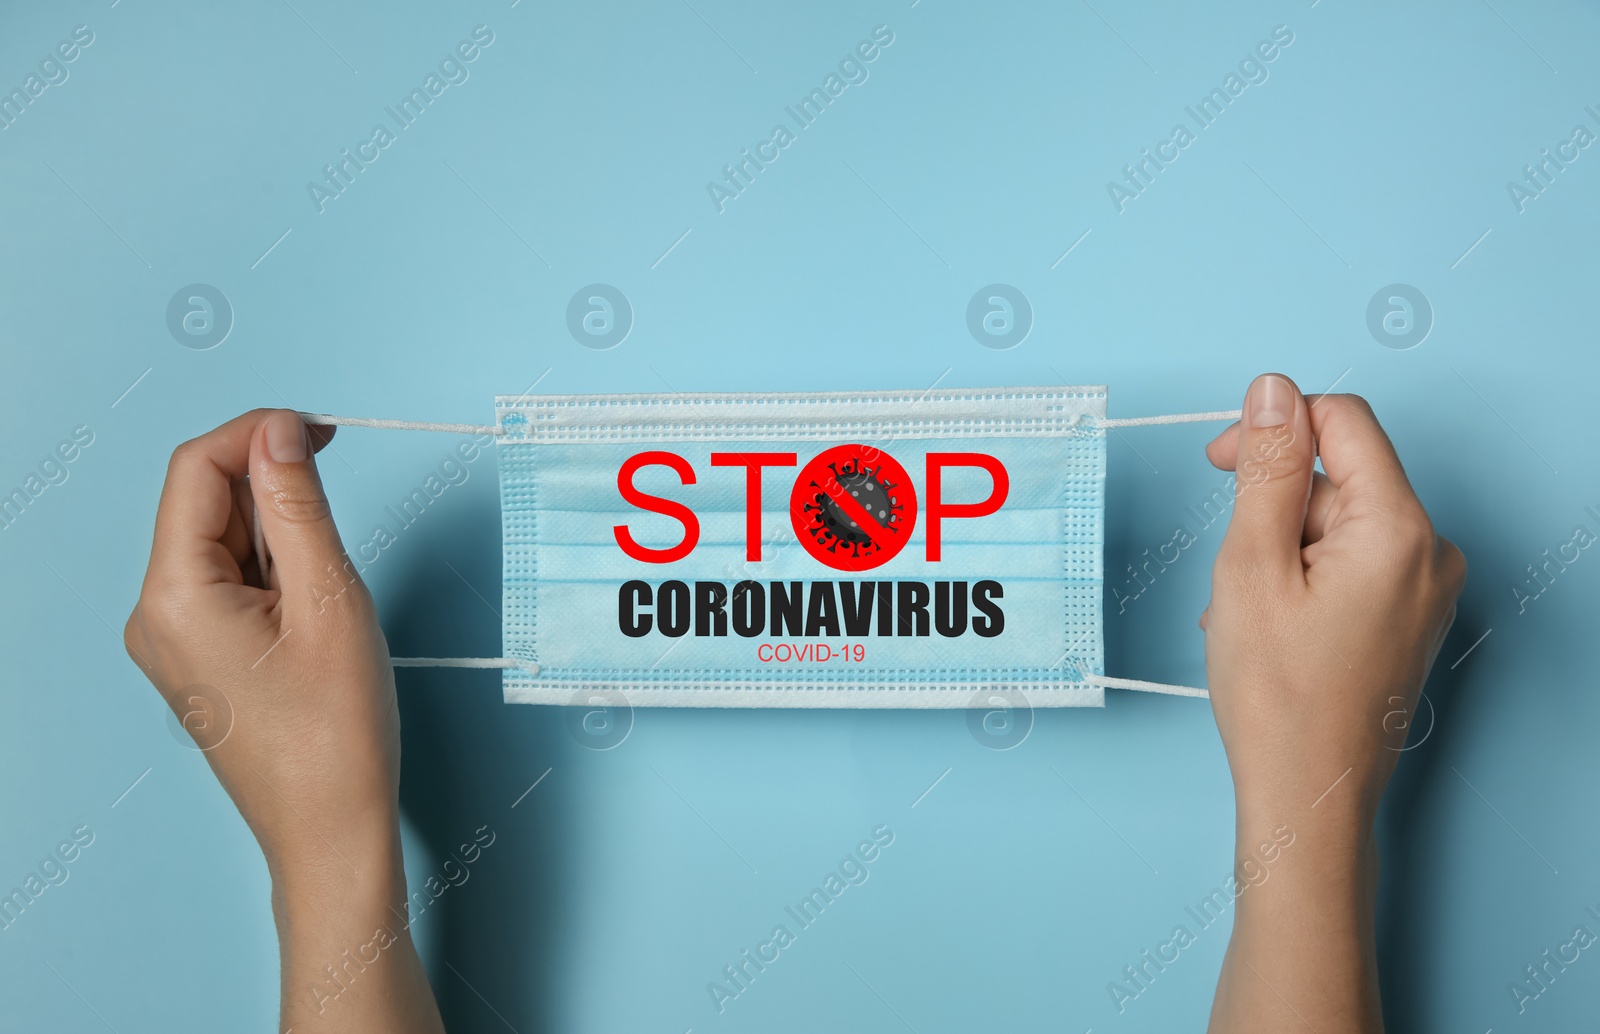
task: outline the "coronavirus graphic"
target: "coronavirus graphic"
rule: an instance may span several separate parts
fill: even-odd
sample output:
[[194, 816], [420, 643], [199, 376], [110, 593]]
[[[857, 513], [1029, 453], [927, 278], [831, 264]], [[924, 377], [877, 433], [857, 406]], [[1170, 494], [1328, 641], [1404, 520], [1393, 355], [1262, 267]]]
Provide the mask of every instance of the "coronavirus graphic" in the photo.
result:
[[[837, 463], [828, 465], [835, 475], [833, 481], [859, 503], [867, 516], [881, 529], [897, 522], [903, 506], [893, 495], [894, 484], [879, 480], [879, 471], [872, 468], [857, 468], [847, 462], [842, 470]], [[819, 488], [812, 503], [806, 504], [805, 509], [814, 516], [810, 530], [819, 543], [832, 551], [841, 545], [851, 548], [853, 556], [878, 548], [873, 539], [861, 525], [847, 513], [836, 499]]]
[[850, 571], [866, 570], [884, 564], [904, 547], [916, 522], [917, 507], [915, 492], [905, 468], [881, 450], [860, 445], [846, 445], [824, 451], [804, 467], [796, 481], [791, 499], [791, 515], [797, 536], [808, 553], [832, 568]]

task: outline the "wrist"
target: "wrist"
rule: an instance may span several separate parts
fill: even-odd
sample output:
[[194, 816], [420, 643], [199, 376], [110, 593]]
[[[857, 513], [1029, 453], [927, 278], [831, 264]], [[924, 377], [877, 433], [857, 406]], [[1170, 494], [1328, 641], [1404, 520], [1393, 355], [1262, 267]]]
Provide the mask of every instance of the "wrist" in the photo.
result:
[[321, 911], [325, 910], [346, 911], [358, 908], [397, 907], [403, 916], [406, 888], [397, 818], [375, 815], [370, 822], [321, 837], [278, 842], [264, 851], [273, 888], [274, 911], [281, 915], [291, 910]]
[[409, 929], [405, 879], [397, 835], [392, 844], [340, 847], [359, 872], [336, 860], [331, 867], [322, 859], [283, 861], [273, 873], [272, 902], [280, 952], [282, 1023], [307, 1032], [443, 1031]]
[[1330, 797], [1314, 808], [1268, 808], [1257, 802], [1239, 802], [1236, 828], [1235, 877], [1241, 890], [1263, 888], [1241, 899], [1241, 910], [1274, 909], [1287, 902], [1296, 902], [1295, 908], [1344, 914], [1352, 905], [1369, 912], [1375, 896], [1378, 874], [1378, 860], [1373, 816], [1365, 806], [1354, 802], [1330, 807]]
[[1259, 838], [1282, 837], [1285, 827], [1294, 838], [1309, 836], [1324, 848], [1348, 851], [1363, 847], [1372, 839], [1375, 823], [1375, 811], [1362, 804], [1333, 804], [1327, 800], [1315, 808], [1286, 806], [1282, 802], [1236, 799], [1236, 843], [1243, 848]]
[[323, 863], [287, 865], [272, 874], [272, 909], [286, 972], [309, 961], [314, 968], [341, 954], [341, 950], [366, 942], [380, 930], [385, 940], [409, 942], [406, 882], [398, 849], [349, 859], [360, 868], [354, 872], [336, 859], [332, 868]]
[[1306, 777], [1289, 780], [1282, 779], [1282, 769], [1268, 773], [1235, 771], [1235, 801], [1238, 827], [1256, 830], [1275, 827], [1284, 823], [1310, 823], [1331, 833], [1338, 831], [1350, 837], [1366, 837], [1370, 835], [1388, 778], [1387, 772], [1364, 772], [1357, 766], [1307, 765]]
[[[1314, 1021], [1317, 1030], [1382, 1031], [1377, 988], [1375, 913], [1378, 872], [1376, 843], [1370, 818], [1356, 808], [1328, 809], [1326, 800], [1319, 806], [1267, 818], [1240, 808], [1235, 864], [1236, 893], [1234, 923], [1212, 1019], [1212, 1030], [1291, 1030]], [[1263, 863], [1263, 836], [1270, 838], [1272, 863]], [[1238, 1022], [1248, 1015], [1253, 1020], [1246, 1026]]]

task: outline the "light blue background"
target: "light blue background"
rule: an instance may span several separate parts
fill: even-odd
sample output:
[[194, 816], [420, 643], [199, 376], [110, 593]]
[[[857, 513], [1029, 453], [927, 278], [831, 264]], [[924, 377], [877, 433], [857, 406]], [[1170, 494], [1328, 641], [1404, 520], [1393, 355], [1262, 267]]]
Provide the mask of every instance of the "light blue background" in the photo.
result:
[[[1574, 2], [1395, 5], [1347, 0], [1189, 5], [805, 4], [759, 11], [721, 0], [623, 5], [262, 3], [246, 8], [121, 2], [8, 5], [0, 33], [0, 88], [15, 86], [79, 23], [97, 38], [1, 137], [0, 486], [19, 484], [61, 437], [88, 423], [95, 444], [1, 536], [0, 888], [21, 881], [66, 830], [87, 822], [97, 841], [0, 939], [0, 1028], [33, 1032], [272, 1030], [278, 983], [266, 877], [256, 846], [200, 756], [171, 736], [165, 707], [123, 654], [119, 629], [137, 593], [166, 456], [179, 443], [254, 405], [487, 424], [494, 392], [548, 391], [757, 390], [1107, 382], [1114, 416], [1235, 407], [1250, 376], [1269, 368], [1371, 398], [1438, 525], [1470, 558], [1470, 583], [1444, 650], [1385, 812], [1380, 944], [1391, 1029], [1420, 1032], [1573, 1030], [1600, 1005], [1600, 958], [1583, 957], [1519, 1017], [1506, 986], [1600, 903], [1594, 630], [1600, 561], [1587, 553], [1521, 614], [1511, 590], [1600, 503], [1593, 423], [1597, 151], [1589, 150], [1520, 215], [1505, 188], [1600, 102], [1594, 9]], [[1022, 746], [1000, 753], [976, 742], [962, 713], [639, 712], [630, 738], [606, 753], [581, 746], [559, 711], [502, 706], [494, 673], [401, 674], [409, 870], [418, 881], [485, 823], [498, 840], [416, 927], [453, 1030], [563, 1031], [1176, 1031], [1202, 1027], [1227, 931], [1214, 926], [1120, 1016], [1105, 987], [1228, 873], [1232, 822], [1228, 770], [1205, 703], [1113, 693], [1105, 710], [1044, 712]], [[499, 541], [492, 457], [367, 570], [396, 654], [494, 654]], [[1211, 427], [1127, 431], [1110, 448], [1108, 574], [1160, 543], [1221, 480], [1199, 452]], [[1204, 678], [1199, 631], [1218, 525], [1106, 629], [1110, 672], [1182, 683]], [[348, 541], [361, 539], [444, 458], [453, 437], [357, 430], [342, 432], [321, 464]], [[705, 988], [878, 823], [897, 833], [864, 886], [854, 888], [719, 1017]], [[319, 216], [305, 187], [479, 23], [497, 39], [435, 105]], [[1237, 102], [1119, 215], [1104, 187], [1280, 23], [1296, 40]], [[705, 187], [879, 23], [896, 42], [721, 215]], [[566, 330], [567, 299], [593, 281], [620, 287], [637, 313], [630, 337], [610, 352], [582, 348]], [[237, 313], [229, 338], [210, 352], [183, 348], [165, 326], [168, 298], [194, 281], [216, 285]], [[964, 324], [971, 294], [995, 281], [1017, 286], [1036, 312], [1030, 337], [1009, 352], [980, 347]], [[1425, 291], [1437, 320], [1423, 345], [1396, 352], [1367, 332], [1367, 300], [1393, 281]]]

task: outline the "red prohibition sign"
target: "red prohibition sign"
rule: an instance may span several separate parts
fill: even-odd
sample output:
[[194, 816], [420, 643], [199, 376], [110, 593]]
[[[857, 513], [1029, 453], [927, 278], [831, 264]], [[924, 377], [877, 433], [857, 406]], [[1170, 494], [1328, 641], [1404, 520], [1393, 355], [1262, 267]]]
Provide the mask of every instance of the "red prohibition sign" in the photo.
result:
[[811, 556], [833, 569], [856, 572], [871, 569], [888, 562], [905, 547], [916, 524], [918, 505], [911, 479], [905, 468], [881, 449], [853, 443], [825, 450], [806, 464], [796, 478], [790, 500], [791, 519], [797, 538]]

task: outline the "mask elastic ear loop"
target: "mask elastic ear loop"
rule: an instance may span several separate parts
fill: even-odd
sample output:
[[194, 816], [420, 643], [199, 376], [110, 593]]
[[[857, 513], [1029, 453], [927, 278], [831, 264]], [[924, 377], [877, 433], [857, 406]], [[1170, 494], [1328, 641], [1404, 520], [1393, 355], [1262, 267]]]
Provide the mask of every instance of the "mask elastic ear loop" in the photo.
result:
[[351, 417], [299, 412], [299, 416], [306, 424], [318, 426], [353, 426], [386, 429], [433, 431], [449, 433], [500, 435], [504, 433], [498, 425], [480, 425], [407, 421], [386, 419]]
[[396, 667], [438, 667], [492, 669], [523, 669], [531, 675], [538, 675], [541, 667], [535, 662], [512, 658], [487, 658], [473, 657], [439, 658], [415, 657], [408, 658], [392, 657], [391, 664]]
[[1239, 410], [1183, 414], [1176, 414], [1131, 418], [1102, 418], [1097, 421], [1097, 426], [1109, 428], [1141, 426], [1152, 426], [1199, 422], [1211, 422], [1234, 421], [1241, 419], [1242, 412]]
[[[333, 425], [475, 434], [502, 435], [505, 431], [500, 426], [425, 422], [338, 416], [327, 414], [299, 413], [307, 424], [322, 426]], [[390, 660], [394, 667], [438, 667], [492, 669], [521, 669], [536, 677], [541, 667], [535, 662], [512, 658], [396, 658]], [[1091, 418], [1093, 427], [1112, 428], [1203, 422], [1235, 421], [1241, 419], [1241, 410], [1231, 410], [1132, 418]], [[1080, 672], [1080, 681], [1103, 688], [1113, 688], [1195, 698], [1209, 698], [1208, 690], [1200, 688], [1120, 678]], [[258, 556], [263, 554], [258, 523], [256, 532]], [[1082, 418], [1080, 413], [1069, 424], [1075, 430]]]
[[[388, 661], [396, 667], [487, 667], [491, 669], [521, 669], [531, 675], [539, 675], [539, 664], [505, 656], [398, 656]], [[1107, 675], [1097, 675], [1092, 672], [1080, 672], [1077, 680], [1099, 686], [1104, 690], [1137, 690], [1143, 693], [1162, 693], [1167, 696], [1196, 696], [1201, 699], [1211, 699], [1210, 693], [1191, 685], [1171, 685], [1165, 682], [1144, 682], [1138, 679], [1113, 679]]]
[[[501, 435], [505, 433], [501, 426], [427, 422], [341, 416], [302, 412], [298, 414], [306, 424], [320, 426], [351, 426], [387, 429], [432, 431], [450, 433]], [[1234, 421], [1241, 419], [1241, 410], [1176, 414], [1129, 418], [1088, 418], [1095, 427], [1111, 428], [1166, 425], [1184, 423]], [[1068, 425], [1076, 427], [1083, 415], [1078, 413]]]
[[1081, 677], [1084, 682], [1104, 688], [1110, 688], [1148, 692], [1184, 697], [1209, 699], [1209, 693], [1206, 689], [1193, 687], [1103, 676], [1084, 672]]
[[[390, 660], [394, 667], [436, 667], [494, 669], [522, 669], [535, 677], [540, 673], [540, 667], [537, 663], [513, 658], [407, 658], [395, 657]], [[1080, 681], [1103, 688], [1131, 690], [1194, 698], [1209, 698], [1208, 691], [1201, 688], [1111, 677], [1088, 673], [1080, 673]]]
[[[1238, 421], [1243, 413], [1239, 410], [1162, 415], [1134, 418], [1103, 418], [1095, 422], [1094, 426], [1107, 429], [1126, 427], [1170, 425], [1185, 423]], [[1131, 679], [1117, 678], [1079, 671], [1083, 682], [1102, 687], [1147, 692], [1184, 697], [1210, 699], [1208, 690], [1201, 688]]]

